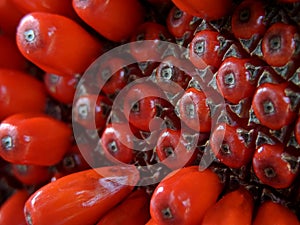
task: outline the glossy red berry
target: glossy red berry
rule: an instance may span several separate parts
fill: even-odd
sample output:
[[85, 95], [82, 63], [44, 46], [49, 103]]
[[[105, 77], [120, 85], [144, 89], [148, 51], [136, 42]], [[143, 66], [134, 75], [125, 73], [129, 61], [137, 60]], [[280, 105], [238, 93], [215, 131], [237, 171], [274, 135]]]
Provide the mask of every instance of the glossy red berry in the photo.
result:
[[103, 95], [99, 95], [87, 94], [81, 96], [77, 99], [75, 101], [73, 107], [73, 120], [78, 123], [80, 124], [87, 129], [91, 129], [95, 128], [101, 130], [105, 129], [106, 122], [110, 112], [111, 108], [111, 101], [105, 96]]
[[288, 125], [292, 122], [296, 115], [295, 111], [297, 107], [298, 102], [294, 101], [296, 96], [300, 94], [290, 89], [288, 83], [273, 84], [271, 83], [264, 83], [258, 87], [253, 97], [252, 103], [252, 107], [255, 114], [258, 119], [262, 125], [266, 126], [271, 129], [277, 130], [283, 127]]
[[17, 27], [20, 20], [24, 14], [23, 14], [13, 2], [14, 1], [8, 0], [3, 0], [1, 1], [0, 10], [0, 29], [6, 34], [12, 37], [14, 37], [15, 36], [16, 28]]
[[[137, 28], [131, 37], [130, 41], [134, 43], [130, 43], [130, 53], [138, 62], [153, 61], [159, 61], [156, 59], [161, 59], [163, 51], [163, 49], [161, 49], [159, 41], [170, 41], [174, 39], [165, 26], [154, 22], [145, 22]], [[144, 40], [149, 40], [156, 41], [156, 43], [150, 42], [144, 42]]]
[[152, 219], [158, 224], [183, 225], [200, 224], [208, 208], [215, 204], [222, 189], [222, 185], [217, 175], [209, 169], [200, 172], [198, 166], [191, 166], [189, 167], [183, 168], [173, 172], [158, 184], [152, 196], [150, 204], [150, 211]]
[[256, 0], [245, 0], [236, 8], [233, 14], [231, 19], [231, 23], [232, 31], [235, 37], [241, 39], [250, 39], [252, 38], [257, 39], [265, 33], [267, 24], [266, 23], [266, 16], [265, 5], [262, 1]]
[[116, 123], [108, 124], [102, 134], [100, 142], [101, 147], [104, 153], [108, 159], [114, 162], [130, 163], [133, 161], [135, 153], [134, 151], [135, 147], [134, 142], [135, 138], [135, 134], [130, 129], [129, 124], [125, 122], [126, 123]]
[[262, 40], [262, 48], [263, 58], [270, 66], [280, 67], [285, 65], [289, 62], [299, 58], [299, 50], [300, 36], [298, 31], [296, 27], [292, 25], [279, 22], [271, 25], [266, 32]]
[[87, 68], [103, 51], [103, 47], [101, 42], [95, 38], [73, 20], [63, 16], [49, 13], [39, 12], [33, 12], [23, 17], [19, 24], [16, 35], [18, 48], [25, 57], [46, 72], [61, 75], [69, 75], [82, 74]]
[[196, 131], [205, 132], [209, 132], [211, 129], [211, 120], [210, 109], [207, 101], [207, 97], [205, 93], [202, 91], [195, 88], [190, 88], [185, 91], [185, 92], [179, 101], [177, 106], [180, 119], [190, 128]]
[[138, 189], [134, 191], [118, 205], [111, 210], [104, 216], [101, 219], [96, 225], [116, 225], [120, 224], [125, 225], [133, 225], [131, 224], [140, 225], [144, 225], [150, 219], [149, 206], [150, 196], [142, 189]]
[[189, 46], [189, 56], [191, 61], [196, 67], [200, 69], [204, 69], [208, 66], [212, 67], [213, 70], [216, 70], [220, 65], [227, 48], [229, 47], [225, 40], [225, 37], [221, 36], [219, 32], [212, 30], [203, 30], [197, 33], [196, 33]]
[[49, 0], [36, 0], [28, 1], [16, 0], [12, 0], [12, 1], [20, 10], [21, 11], [25, 13], [25, 14], [33, 12], [46, 12], [56, 14], [63, 15], [70, 18], [75, 18], [76, 13], [75, 12], [72, 6], [72, 1]]
[[12, 69], [24, 71], [27, 69], [28, 63], [27, 61], [20, 52], [14, 40], [9, 37], [8, 35], [0, 34], [0, 47], [1, 51], [0, 56], [0, 68]]
[[144, 16], [144, 10], [142, 6], [138, 0], [127, 0], [129, 1], [117, 0], [108, 1], [102, 0], [93, 0], [87, 1], [77, 0], [73, 0], [73, 6], [76, 12], [86, 23], [92, 27], [103, 36], [109, 40], [119, 42], [126, 41], [139, 25], [143, 22]]
[[249, 193], [246, 189], [241, 188], [225, 194], [219, 201], [208, 210], [205, 215], [201, 224], [204, 225], [233, 225], [237, 224], [242, 225], [251, 225], [254, 202], [253, 198], [250, 192]]
[[61, 76], [56, 74], [46, 73], [44, 77], [44, 81], [46, 90], [48, 91], [49, 95], [58, 101], [65, 104], [71, 104], [73, 101], [74, 96], [76, 89], [77, 84], [79, 80], [79, 79], [78, 75]]
[[255, 149], [253, 145], [254, 143], [253, 137], [251, 137], [251, 131], [245, 130], [238, 126], [229, 125], [225, 123], [220, 123], [222, 124], [217, 125], [210, 137], [210, 145], [213, 152], [220, 161], [221, 162], [231, 168], [240, 168], [247, 165], [251, 160]]
[[31, 112], [36, 112], [41, 113], [45, 111], [46, 105], [46, 92], [43, 83], [39, 81], [33, 77], [29, 74], [20, 71], [5, 69], [0, 69], [0, 121], [7, 117], [16, 113]]
[[257, 82], [259, 69], [258, 64], [254, 59], [248, 58], [243, 58], [229, 57], [224, 60], [221, 65], [217, 73], [216, 80], [218, 89], [224, 98], [230, 102], [230, 103], [237, 104], [242, 100], [246, 98], [251, 98], [255, 92]]
[[297, 158], [285, 151], [283, 146], [279, 144], [269, 145], [271, 144], [264, 144], [257, 148], [253, 157], [253, 169], [256, 175], [262, 183], [270, 186], [274, 188], [286, 188], [290, 186], [295, 179], [298, 173]]
[[[184, 166], [189, 166], [196, 158], [197, 153], [196, 146], [197, 142], [189, 139], [188, 134], [180, 133], [183, 131], [179, 130], [166, 129], [159, 135], [155, 149], [155, 153], [156, 152], [160, 161], [164, 164], [171, 169], [178, 169]], [[198, 138], [191, 135], [190, 138]]]
[[110, 96], [114, 96], [120, 92], [127, 84], [132, 71], [130, 71], [130, 68], [126, 59], [114, 57], [104, 61], [99, 67], [97, 74], [97, 81], [101, 91], [107, 95]]
[[232, 8], [232, 0], [212, 0], [214, 1], [206, 0], [199, 1], [197, 0], [172, 0], [175, 5], [182, 10], [190, 14], [204, 19], [209, 21], [210, 20], [215, 20], [220, 19], [224, 16], [230, 13], [230, 12]]
[[[55, 171], [57, 173], [53, 175], [55, 176], [60, 175], [60, 177], [73, 173], [80, 171], [86, 170], [91, 168], [91, 165], [87, 163], [92, 161], [88, 158], [89, 161], [87, 162], [85, 157], [89, 157], [88, 156], [92, 157], [93, 152], [91, 150], [87, 156], [88, 152], [84, 152], [86, 150], [86, 146], [80, 145], [74, 145], [68, 150], [60, 162], [56, 165], [55, 166]], [[84, 153], [84, 157], [82, 153], [83, 151]], [[90, 145], [88, 146], [91, 149]]]
[[170, 104], [167, 100], [167, 98], [164, 93], [160, 86], [150, 81], [142, 83], [135, 83], [132, 85], [128, 86], [128, 88], [124, 94], [125, 95], [123, 105], [124, 112], [125, 116], [131, 125], [142, 131], [146, 131], [157, 130], [162, 124], [162, 118], [165, 114], [164, 112], [165, 110], [169, 111]]
[[190, 64], [189, 61], [188, 61], [184, 59], [180, 59], [174, 56], [169, 56], [164, 59], [163, 60], [156, 69], [155, 77], [161, 88], [166, 92], [167, 92], [171, 93], [175, 95], [178, 94], [184, 90], [182, 89], [186, 89], [192, 77], [184, 71]]
[[291, 225], [291, 224], [295, 225], [299, 225], [300, 223], [295, 214], [289, 209], [279, 203], [277, 203], [270, 201], [268, 201], [263, 203], [259, 206], [258, 211], [254, 219], [253, 224], [254, 225], [273, 225], [276, 220], [276, 224], [281, 225]]
[[43, 114], [33, 114], [25, 113], [23, 114], [15, 114], [3, 120], [0, 126], [0, 137], [1, 143], [0, 150], [0, 154], [2, 158], [12, 163], [19, 164], [29, 164], [45, 166], [49, 166], [58, 163], [69, 148], [71, 144], [71, 139], [72, 131], [68, 125], [62, 122]]
[[135, 167], [126, 167], [112, 166], [110, 167], [104, 167], [86, 170], [68, 175], [61, 178], [44, 186], [31, 195], [25, 204], [24, 211], [26, 218], [27, 224], [38, 224], [49, 225], [53, 224], [62, 225], [72, 225], [77, 224], [94, 225], [111, 209], [119, 203], [132, 192], [133, 188], [137, 183], [139, 179], [139, 174]]
[[0, 213], [0, 222], [1, 224], [20, 225], [27, 225], [23, 211], [24, 211], [24, 207], [25, 203], [29, 197], [29, 193], [25, 190], [18, 190], [6, 200], [2, 206], [1, 204]]
[[44, 184], [47, 182], [49, 182], [52, 175], [52, 173], [49, 167], [45, 166], [31, 165], [17, 164], [13, 164], [12, 167], [12, 174], [21, 182], [26, 185], [39, 185]]
[[166, 22], [167, 23], [167, 27], [169, 31], [175, 38], [178, 43], [185, 45], [189, 43], [192, 39], [195, 31], [200, 22], [200, 20], [193, 16], [179, 9], [175, 6], [169, 11], [169, 13]]

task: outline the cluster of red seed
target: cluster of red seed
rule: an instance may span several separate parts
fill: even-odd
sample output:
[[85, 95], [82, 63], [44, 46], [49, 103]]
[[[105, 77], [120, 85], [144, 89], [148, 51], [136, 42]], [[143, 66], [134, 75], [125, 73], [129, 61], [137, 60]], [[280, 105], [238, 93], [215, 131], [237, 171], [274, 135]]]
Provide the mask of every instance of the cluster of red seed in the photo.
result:
[[[0, 118], [1, 194], [0, 223], [37, 225], [58, 224], [64, 225], [79, 224], [130, 224], [194, 224], [211, 225], [224, 224], [267, 225], [279, 220], [284, 225], [298, 225], [300, 214], [300, 118], [299, 113], [300, 101], [300, 2], [247, 0], [241, 1], [215, 1], [199, 3], [192, 0], [112, 0], [105, 3], [99, 0], [37, 1], [6, 0], [0, 7], [0, 49]], [[116, 47], [126, 43], [121, 56], [109, 55], [99, 64], [93, 62]], [[92, 78], [83, 84], [80, 78], [92, 73]], [[19, 213], [15, 218], [12, 212]], [[96, 173], [91, 167], [98, 168]]]

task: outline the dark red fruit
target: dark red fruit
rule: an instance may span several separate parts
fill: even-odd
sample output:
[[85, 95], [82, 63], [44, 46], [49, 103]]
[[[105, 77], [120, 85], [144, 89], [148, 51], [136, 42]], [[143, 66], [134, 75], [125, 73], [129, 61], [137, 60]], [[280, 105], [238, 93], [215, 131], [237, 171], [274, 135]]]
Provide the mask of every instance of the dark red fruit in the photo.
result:
[[13, 164], [12, 167], [12, 174], [20, 181], [24, 184], [27, 185], [39, 185], [45, 183], [51, 179], [52, 173], [49, 167], [43, 166], [31, 165]]
[[184, 94], [179, 101], [178, 106], [179, 117], [180, 117], [183, 122], [190, 128], [196, 131], [205, 132], [209, 132], [211, 128], [211, 119], [210, 110], [209, 106], [207, 102], [207, 98], [206, 94], [202, 91], [195, 88], [190, 88], [186, 90]]
[[175, 171], [170, 174], [163, 180], [159, 184], [154, 191], [150, 204], [150, 210], [151, 216], [157, 224], [174, 225], [185, 225], [200, 224], [206, 211], [215, 204], [219, 195], [222, 190], [222, 185], [217, 175], [209, 169], [202, 171], [200, 171], [198, 166], [189, 166]]
[[134, 135], [130, 129], [129, 124], [125, 123], [111, 123], [113, 124], [108, 124], [102, 134], [100, 144], [107, 158], [112, 161], [115, 162], [131, 163], [134, 157]]
[[242, 58], [244, 59], [233, 57], [229, 57], [224, 60], [221, 65], [217, 73], [216, 79], [218, 88], [222, 95], [225, 99], [232, 103], [237, 104], [243, 99], [247, 98], [251, 98], [255, 90], [258, 77], [259, 67], [257, 69], [258, 63], [254, 59], [248, 58]]
[[100, 65], [99, 70], [97, 74], [97, 80], [99, 84], [100, 88], [100, 90], [104, 93], [109, 96], [112, 96], [116, 94], [120, 91], [125, 87], [128, 81], [129, 77], [129, 68], [127, 67], [128, 63], [126, 59], [114, 57], [107, 60], [103, 63]]
[[265, 32], [266, 28], [266, 20], [265, 15], [266, 17], [265, 5], [262, 1], [258, 0], [245, 0], [236, 8], [233, 14], [231, 19], [231, 23], [232, 31], [236, 38], [243, 39], [250, 39], [252, 38], [257, 39], [262, 36]]
[[195, 160], [197, 153], [196, 146], [197, 142], [193, 138], [197, 139], [197, 136], [190, 135], [182, 133], [178, 130], [167, 129], [161, 133], [158, 138], [157, 143], [155, 150], [157, 154], [160, 161], [164, 164], [171, 169], [178, 169], [184, 166], [188, 166]]
[[295, 111], [297, 107], [298, 101], [298, 97], [299, 93], [294, 92], [293, 90], [289, 88], [289, 84], [287, 83], [274, 84], [270, 83], [264, 83], [258, 87], [254, 95], [252, 103], [252, 107], [255, 114], [258, 119], [262, 125], [266, 126], [271, 129], [277, 130], [283, 127], [288, 125], [292, 122], [296, 115]]
[[56, 74], [46, 73], [44, 77], [44, 81], [46, 89], [51, 96], [58, 101], [65, 104], [71, 104], [73, 101], [74, 96], [77, 84], [79, 80], [79, 79], [78, 75], [61, 76]]
[[[132, 34], [131, 40], [131, 44], [130, 52], [135, 59], [139, 62], [146, 61], [159, 61], [157, 60], [161, 58], [163, 52], [159, 45], [160, 45], [159, 41], [171, 41], [173, 38], [171, 34], [168, 31], [166, 27], [160, 24], [152, 22], [146, 22], [139, 27], [138, 27], [133, 35]], [[156, 40], [157, 41], [153, 46], [153, 42], [149, 43], [148, 42], [144, 42], [144, 40], [152, 40], [152, 41]]]
[[213, 152], [220, 161], [227, 166], [233, 168], [240, 168], [247, 165], [249, 161], [250, 162], [255, 149], [253, 145], [254, 143], [252, 131], [245, 130], [240, 127], [236, 126], [232, 126], [225, 123], [221, 123], [216, 127], [211, 136], [210, 141], [210, 145]]
[[251, 225], [254, 202], [253, 198], [250, 192], [242, 188], [236, 190], [226, 194], [213, 206], [207, 211], [201, 224], [202, 225], [237, 225], [235, 224], [244, 225]]
[[292, 184], [296, 177], [298, 173], [299, 169], [297, 165], [297, 158], [293, 156], [286, 152], [284, 146], [277, 144], [272, 145], [268, 144], [264, 144], [256, 149], [253, 159], [253, 169], [256, 175], [262, 183], [270, 186], [274, 188], [287, 188]]
[[95, 128], [100, 130], [104, 129], [111, 107], [111, 102], [106, 96], [102, 95], [94, 95], [90, 94], [92, 95], [83, 95], [78, 98], [75, 103], [73, 109], [73, 116], [74, 121], [75, 121], [83, 126], [87, 129], [91, 129]]
[[177, 42], [184, 45], [189, 43], [193, 37], [193, 34], [199, 24], [200, 20], [193, 16], [179, 9], [175, 6], [170, 10], [166, 21], [169, 32], [175, 37]]
[[295, 26], [279, 22], [273, 24], [266, 32], [263, 38], [262, 43], [262, 51], [264, 60], [271, 66], [280, 67], [285, 65], [291, 61], [299, 58], [300, 48], [299, 44], [300, 42], [300, 36], [298, 31]]
[[279, 225], [300, 225], [299, 221], [296, 216], [291, 210], [284, 206], [279, 203], [276, 203], [271, 201], [267, 201], [267, 202], [262, 203], [258, 209], [258, 211], [254, 219], [253, 224], [254, 225], [274, 225], [274, 223], [278, 224]]
[[204, 30], [195, 34], [195, 35], [189, 46], [189, 56], [191, 61], [197, 68], [202, 69], [206, 68], [207, 66], [211, 66], [212, 68], [217, 69], [220, 65], [222, 61], [222, 59], [225, 53], [228, 46], [229, 45], [223, 42], [226, 42], [225, 37], [221, 36], [219, 32], [210, 30]]
[[184, 69], [187, 69], [190, 64], [188, 60], [180, 59], [174, 56], [168, 56], [160, 63], [156, 70], [156, 77], [157, 81], [162, 89], [166, 92], [171, 92], [169, 93], [177, 94], [187, 88], [188, 85], [190, 80], [191, 80], [191, 76], [185, 72], [184, 73]]
[[164, 113], [164, 110], [169, 108], [170, 104], [167, 99], [164, 93], [157, 84], [148, 81], [143, 83], [136, 83], [128, 87], [125, 93], [123, 105], [124, 111], [125, 116], [131, 125], [142, 131], [149, 131], [160, 128], [162, 120], [161, 117]]

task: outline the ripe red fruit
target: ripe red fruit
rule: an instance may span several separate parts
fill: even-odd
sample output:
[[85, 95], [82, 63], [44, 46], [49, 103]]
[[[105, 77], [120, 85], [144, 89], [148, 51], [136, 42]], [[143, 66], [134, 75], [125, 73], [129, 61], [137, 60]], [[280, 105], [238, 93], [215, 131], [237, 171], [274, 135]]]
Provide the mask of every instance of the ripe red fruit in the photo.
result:
[[[152, 22], [145, 22], [136, 29], [132, 35], [130, 41], [134, 43], [130, 43], [130, 54], [139, 62], [146, 62], [155, 60], [156, 61], [162, 57], [163, 49], [162, 50], [159, 41], [172, 41], [173, 39], [172, 35], [168, 31], [166, 27], [158, 23]], [[144, 40], [148, 40], [157, 41], [153, 43], [144, 42]]]
[[150, 212], [153, 219], [157, 224], [188, 225], [193, 225], [200, 224], [208, 208], [215, 204], [222, 189], [222, 185], [217, 175], [209, 169], [200, 172], [198, 166], [191, 166], [180, 169], [171, 173], [163, 180], [159, 184], [156, 188], [152, 196], [150, 204]]
[[230, 0], [204, 0], [200, 1], [196, 0], [172, 0], [175, 5], [182, 10], [194, 16], [195, 16], [208, 20], [215, 20], [219, 19], [228, 14], [229, 14], [232, 8], [232, 1]]
[[290, 186], [297, 176], [299, 169], [297, 166], [297, 157], [293, 156], [287, 152], [285, 152], [285, 148], [280, 144], [276, 144], [272, 145], [268, 144], [264, 144], [257, 148], [254, 154], [252, 163], [254, 172], [261, 182], [274, 188], [286, 188]]
[[221, 65], [217, 73], [216, 79], [218, 88], [224, 98], [230, 102], [234, 104], [238, 104], [242, 100], [246, 98], [251, 98], [255, 90], [258, 77], [259, 67], [258, 68], [259, 63], [255, 60], [250, 58], [243, 58], [229, 57], [224, 60]]
[[13, 164], [12, 167], [12, 174], [21, 182], [26, 185], [38, 185], [45, 184], [48, 180], [49, 182], [52, 175], [52, 173], [49, 167], [44, 166], [32, 165], [17, 164]]
[[253, 208], [254, 207], [254, 203], [252, 195], [246, 190], [240, 187], [240, 189], [227, 193], [214, 205], [207, 211], [201, 224], [204, 225], [237, 225], [235, 224], [244, 225], [251, 225]]
[[178, 108], [179, 116], [184, 123], [190, 128], [196, 131], [205, 132], [209, 132], [211, 128], [211, 120], [210, 109], [207, 102], [207, 98], [206, 94], [202, 91], [195, 88], [190, 88], [185, 91], [185, 92], [181, 98], [178, 103]]
[[23, 17], [19, 24], [17, 31], [17, 44], [20, 51], [26, 58], [45, 71], [49, 73], [64, 75], [69, 75], [82, 74], [87, 68], [103, 51], [103, 47], [101, 42], [95, 38], [73, 20], [63, 16], [49, 13], [37, 12], [33, 12]]
[[99, 130], [103, 130], [105, 127], [106, 123], [111, 107], [111, 102], [106, 96], [102, 95], [87, 94], [81, 96], [77, 99], [74, 101], [73, 110], [73, 120], [80, 124], [87, 129], [91, 129], [95, 128]]
[[105, 129], [102, 134], [100, 144], [107, 158], [113, 162], [117, 162], [130, 163], [133, 161], [134, 155], [134, 148], [135, 150], [134, 141], [134, 135], [130, 129], [129, 124], [125, 122], [126, 123], [117, 123], [107, 124]]
[[196, 67], [200, 69], [205, 69], [209, 65], [213, 70], [217, 70], [221, 64], [224, 55], [229, 44], [225, 42], [225, 38], [219, 32], [212, 30], [203, 30], [197, 33], [196, 33], [189, 46], [189, 56], [191, 61]]
[[133, 225], [131, 224], [140, 225], [144, 225], [150, 219], [149, 206], [150, 196], [142, 189], [138, 189], [134, 191], [125, 199], [118, 205], [112, 209], [105, 215], [101, 219], [96, 225]]
[[44, 77], [44, 81], [46, 90], [48, 91], [49, 95], [58, 101], [65, 104], [71, 104], [73, 101], [74, 96], [77, 84], [79, 80], [79, 79], [78, 75], [63, 76], [49, 73], [46, 73]]
[[288, 83], [273, 84], [271, 83], [264, 83], [257, 88], [252, 101], [252, 107], [255, 114], [261, 124], [271, 129], [277, 130], [282, 128], [288, 125], [295, 119], [296, 115], [295, 111], [298, 106], [298, 100], [293, 98], [300, 93], [295, 92], [290, 88]]
[[1, 1], [0, 10], [0, 25], [1, 31], [10, 36], [13, 37], [15, 36], [16, 28], [17, 27], [20, 20], [24, 14], [23, 14], [13, 2], [14, 1], [8, 0], [3, 0]]
[[299, 221], [296, 216], [292, 211], [280, 204], [275, 202], [267, 201], [262, 204], [258, 209], [257, 215], [254, 219], [253, 225], [274, 225], [274, 223], [280, 225], [300, 225]]
[[159, 85], [158, 85], [153, 82], [150, 81], [142, 83], [135, 83], [127, 87], [126, 91], [124, 91], [124, 96], [123, 104], [124, 112], [125, 116], [129, 123], [138, 129], [142, 131], [150, 131], [155, 129], [159, 129], [162, 124], [162, 116], [164, 116], [164, 108], [168, 109], [171, 104], [167, 100], [165, 94]]
[[26, 73], [20, 71], [5, 69], [0, 69], [0, 120], [1, 120], [16, 113], [34, 112], [41, 113], [45, 111], [46, 105], [46, 92], [43, 83], [42, 83], [30, 75]]
[[[196, 158], [197, 152], [196, 148], [197, 140], [190, 140], [188, 134], [184, 134], [181, 130], [166, 129], [159, 135], [155, 149], [156, 152], [160, 161], [164, 164], [171, 169], [178, 169], [184, 166], [189, 166]], [[196, 137], [191, 135], [190, 138], [198, 138]]]
[[247, 165], [251, 161], [254, 150], [254, 141], [252, 136], [251, 138], [251, 131], [245, 130], [238, 126], [229, 125], [225, 123], [220, 123], [222, 124], [217, 125], [211, 135], [210, 140], [210, 145], [213, 152], [220, 161], [227, 166], [231, 168], [240, 168]]
[[271, 66], [280, 67], [285, 65], [291, 61], [299, 58], [299, 50], [300, 36], [298, 30], [295, 26], [279, 22], [274, 24], [270, 27], [269, 27], [264, 36], [262, 42], [262, 51], [264, 60]]
[[24, 206], [29, 196], [29, 193], [25, 190], [18, 190], [11, 196], [1, 205], [0, 212], [0, 222], [1, 224], [20, 225], [27, 225], [23, 211], [24, 211]]
[[167, 27], [170, 33], [175, 37], [176, 41], [180, 44], [185, 45], [189, 43], [193, 37], [193, 34], [200, 22], [200, 20], [195, 18], [195, 17], [181, 10], [174, 6], [169, 12], [166, 22], [167, 23]]
[[110, 0], [112, 1], [98, 0], [83, 1], [81, 0], [73, 0], [73, 6], [77, 14], [89, 25], [106, 38], [112, 41], [119, 42], [126, 41], [140, 24], [142, 24], [144, 17], [144, 10], [142, 6], [138, 0], [130, 0], [126, 1], [120, 0]]
[[72, 2], [70, 1], [50, 0], [34, 0], [28, 1], [16, 0], [12, 0], [12, 1], [20, 10], [21, 11], [25, 13], [25, 14], [33, 12], [46, 12], [56, 14], [63, 15], [70, 18], [75, 18], [76, 14], [72, 6]]
[[180, 59], [174, 56], [169, 56], [165, 58], [161, 62], [156, 69], [156, 73], [155, 74], [156, 80], [159, 85], [164, 91], [174, 95], [178, 94], [186, 89], [192, 77], [183, 70], [187, 69], [190, 64], [190, 62], [184, 59]]
[[14, 40], [11, 39], [8, 35], [0, 34], [0, 47], [1, 51], [0, 58], [0, 68], [4, 69], [4, 68], [8, 69], [12, 69], [24, 71], [27, 68], [28, 64], [27, 60], [26, 60], [20, 52]]
[[[52, 180], [54, 176], [55, 177], [59, 176], [63, 176], [80, 171], [86, 170], [91, 168], [92, 164], [93, 161], [89, 158], [87, 157], [92, 157], [93, 152], [89, 151], [89, 155], [86, 154], [88, 154], [85, 149], [86, 146], [82, 145], [78, 146], [74, 145], [67, 151], [63, 158], [59, 163], [55, 165], [55, 170], [56, 174], [53, 175]], [[83, 156], [83, 152], [84, 154], [85, 152], [84, 157]], [[89, 162], [90, 164], [86, 163]]]
[[236, 8], [232, 16], [231, 21], [231, 25], [232, 31], [236, 38], [243, 39], [249, 39], [254, 38], [252, 39], [256, 40], [261, 37], [265, 33], [266, 29], [266, 14], [265, 5], [262, 1], [256, 0], [245, 0]]
[[131, 72], [129, 68], [128, 63], [125, 59], [121, 58], [114, 57], [107, 60], [105, 60], [99, 67], [98, 72], [96, 77], [98, 84], [101, 88], [99, 88], [100, 90], [108, 96], [112, 96], [112, 97], [119, 93], [127, 84], [129, 79], [130, 73]]
[[25, 113], [21, 114], [15, 114], [3, 120], [0, 126], [0, 137], [1, 143], [0, 150], [0, 154], [2, 158], [12, 163], [19, 164], [29, 164], [45, 166], [53, 165], [59, 162], [71, 145], [72, 131], [68, 125], [49, 116], [41, 114]]
[[102, 216], [125, 198], [133, 189], [139, 178], [139, 174], [135, 167], [121, 167], [113, 166], [111, 167], [105, 167], [87, 170], [71, 174], [61, 178], [44, 186], [31, 195], [31, 197], [26, 202], [24, 210], [26, 218], [28, 224], [39, 224], [48, 225], [52, 224], [63, 225], [71, 225], [78, 224], [93, 225], [97, 223]]

